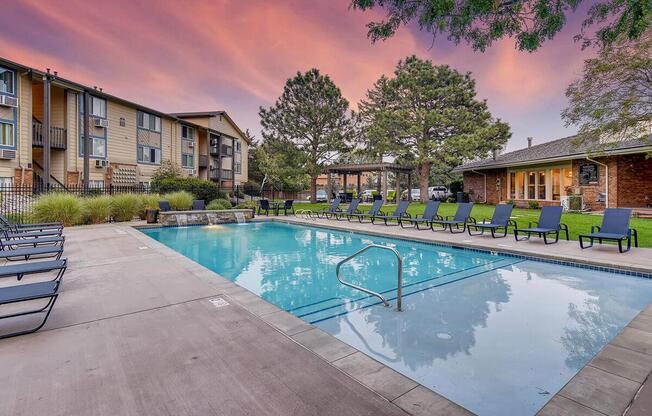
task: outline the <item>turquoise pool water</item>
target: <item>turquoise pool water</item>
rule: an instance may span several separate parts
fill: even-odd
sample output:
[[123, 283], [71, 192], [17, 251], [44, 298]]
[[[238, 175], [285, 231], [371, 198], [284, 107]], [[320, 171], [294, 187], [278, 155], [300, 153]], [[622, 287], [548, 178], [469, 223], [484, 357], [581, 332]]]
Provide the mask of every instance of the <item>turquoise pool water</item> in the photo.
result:
[[[652, 300], [652, 280], [485, 253], [317, 228], [266, 222], [215, 226], [141, 229], [144, 233], [304, 320], [311, 323], [409, 377], [480, 415], [533, 415], [641, 310]], [[334, 275], [337, 262], [370, 243], [389, 245], [397, 249], [404, 258], [404, 313], [383, 307], [379, 300], [339, 284]], [[343, 267], [342, 274], [347, 280], [383, 293], [394, 303], [396, 284], [396, 260], [386, 251], [371, 250]]]

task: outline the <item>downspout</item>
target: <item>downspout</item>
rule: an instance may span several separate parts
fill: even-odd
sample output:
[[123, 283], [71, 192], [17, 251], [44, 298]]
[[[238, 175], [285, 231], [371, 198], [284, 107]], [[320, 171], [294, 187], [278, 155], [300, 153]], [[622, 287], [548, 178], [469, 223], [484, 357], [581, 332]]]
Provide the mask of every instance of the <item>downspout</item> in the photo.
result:
[[486, 174], [473, 170], [470, 171], [473, 173], [475, 173], [483, 176], [484, 178], [484, 199], [483, 203], [487, 203], [487, 178]]
[[[605, 167], [605, 208], [609, 208], [609, 168], [607, 164], [598, 161], [587, 156], [586, 159], [587, 160], [591, 162], [595, 163], [601, 166]], [[598, 179], [599, 181], [599, 176]]]

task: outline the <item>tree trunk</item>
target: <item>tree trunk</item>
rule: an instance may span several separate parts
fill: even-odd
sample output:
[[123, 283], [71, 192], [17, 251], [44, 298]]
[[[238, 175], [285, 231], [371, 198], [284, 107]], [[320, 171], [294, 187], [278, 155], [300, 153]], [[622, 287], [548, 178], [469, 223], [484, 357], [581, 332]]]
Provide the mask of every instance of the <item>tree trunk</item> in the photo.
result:
[[317, 176], [311, 176], [311, 203], [315, 203], [317, 199]]
[[429, 183], [429, 179], [431, 164], [430, 162], [424, 162], [419, 165], [419, 176], [420, 192], [420, 196], [421, 202], [427, 202], [429, 198], [428, 191]]

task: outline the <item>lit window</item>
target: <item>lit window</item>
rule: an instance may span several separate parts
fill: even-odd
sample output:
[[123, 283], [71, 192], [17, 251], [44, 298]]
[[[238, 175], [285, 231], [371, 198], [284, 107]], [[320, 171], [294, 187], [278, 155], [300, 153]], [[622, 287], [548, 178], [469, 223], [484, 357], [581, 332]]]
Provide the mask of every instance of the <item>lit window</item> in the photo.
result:
[[14, 141], [14, 128], [13, 124], [0, 122], [0, 146], [6, 146], [13, 147], [15, 142]]
[[15, 89], [14, 88], [14, 79], [15, 75], [13, 71], [0, 67], [0, 92], [10, 94], [14, 94]]

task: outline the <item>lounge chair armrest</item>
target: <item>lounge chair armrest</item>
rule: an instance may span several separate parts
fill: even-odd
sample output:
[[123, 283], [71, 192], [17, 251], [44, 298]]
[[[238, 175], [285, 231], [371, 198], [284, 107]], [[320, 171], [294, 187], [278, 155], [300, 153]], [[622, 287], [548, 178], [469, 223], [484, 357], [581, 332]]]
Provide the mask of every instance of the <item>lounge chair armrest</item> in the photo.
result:
[[538, 221], [529, 221], [528, 223], [528, 227], [526, 228], [534, 228], [531, 226], [536, 225], [538, 226]]
[[568, 231], [568, 225], [564, 223], [560, 223], [559, 226], [559, 230], [563, 230]]
[[510, 225], [513, 226], [514, 228], [518, 228], [516, 227], [518, 226], [516, 221], [512, 219], [509, 219], [507, 223], [509, 227]]
[[454, 217], [454, 215], [449, 215], [444, 218], [444, 219], [448, 221], [453, 219]]
[[468, 217], [466, 221], [468, 223], [470, 223], [477, 224], [477, 220], [473, 217]]
[[436, 215], [432, 218], [435, 220], [439, 220], [439, 221], [443, 220], [443, 217], [439, 215]]
[[591, 225], [591, 233], [593, 233], [597, 231], [598, 233], [600, 230], [600, 226], [593, 225], [592, 227]]
[[400, 217], [405, 218], [412, 218], [411, 214], [410, 214], [406, 212], [407, 213], [402, 214], [402, 216]]
[[380, 211], [380, 209], [376, 214], [376, 216], [387, 216], [387, 213], [383, 212], [385, 211]]

